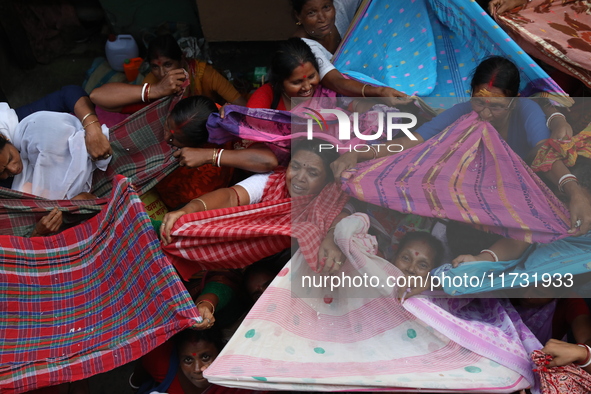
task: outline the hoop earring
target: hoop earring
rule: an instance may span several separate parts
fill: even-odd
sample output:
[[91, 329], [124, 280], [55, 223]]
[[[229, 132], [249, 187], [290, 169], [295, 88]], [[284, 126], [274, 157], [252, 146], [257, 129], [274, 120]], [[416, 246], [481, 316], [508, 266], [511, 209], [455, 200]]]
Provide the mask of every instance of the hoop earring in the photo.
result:
[[296, 23], [297, 26], [301, 26], [303, 24], [299, 21], [297, 22]]

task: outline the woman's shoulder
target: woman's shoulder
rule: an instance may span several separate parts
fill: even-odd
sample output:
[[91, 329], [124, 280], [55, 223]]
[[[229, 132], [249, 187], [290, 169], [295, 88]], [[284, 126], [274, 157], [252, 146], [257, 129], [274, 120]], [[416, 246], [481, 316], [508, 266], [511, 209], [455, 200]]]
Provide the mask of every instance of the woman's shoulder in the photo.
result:
[[190, 74], [192, 78], [201, 80], [206, 78], [206, 74], [217, 73], [213, 67], [206, 62], [195, 59], [189, 58], [184, 61], [185, 63], [186, 71]]
[[470, 101], [459, 103], [444, 111], [429, 121], [420, 126], [415, 132], [421, 136], [425, 141], [433, 137], [455, 122], [462, 116], [468, 114], [472, 109]]
[[519, 106], [522, 111], [532, 111], [530, 110], [538, 111], [542, 111], [540, 104], [533, 99], [525, 97], [517, 97], [518, 102]]
[[316, 57], [322, 59], [327, 59], [330, 61], [333, 55], [319, 42], [313, 39], [307, 38], [302, 38], [302, 39], [310, 48]]
[[77, 129], [82, 127], [82, 126], [79, 120], [76, 116], [69, 113], [49, 111], [37, 111], [27, 116], [19, 122], [18, 127], [22, 129], [27, 128], [44, 129], [50, 127], [58, 130], [61, 126], [71, 126]]
[[206, 66], [204, 67], [210, 66], [207, 62], [200, 60], [192, 58], [187, 58], [184, 60], [186, 65], [191, 68], [201, 66], [201, 67]]
[[260, 94], [271, 94], [273, 93], [271, 84], [268, 82], [266, 83], [263, 84], [263, 85], [256, 89], [253, 95], [257, 93]]
[[249, 99], [246, 106], [249, 108], [270, 108], [273, 100], [273, 90], [270, 83], [265, 83], [254, 92]]
[[528, 98], [518, 98], [518, 102], [516, 108], [516, 112], [518, 115], [517, 119], [521, 119], [522, 122], [535, 122], [537, 128], [539, 122], [545, 125], [546, 120], [546, 116], [541, 106], [535, 100]]

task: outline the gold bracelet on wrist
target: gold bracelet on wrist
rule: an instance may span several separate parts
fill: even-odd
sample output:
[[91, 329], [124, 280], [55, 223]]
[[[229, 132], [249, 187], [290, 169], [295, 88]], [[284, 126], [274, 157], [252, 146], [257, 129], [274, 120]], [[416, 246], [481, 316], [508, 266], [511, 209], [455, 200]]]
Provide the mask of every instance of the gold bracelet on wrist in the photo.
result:
[[197, 307], [202, 303], [206, 302], [210, 304], [212, 308], [212, 312], [210, 313], [214, 314], [215, 312], [215, 307], [212, 302], [206, 299], [204, 299], [199, 301], [198, 301], [196, 305]]
[[84, 124], [84, 122], [88, 117], [93, 115], [96, 116], [96, 113], [92, 112], [91, 112], [87, 114], [82, 118], [81, 123], [82, 124]]
[[198, 198], [197, 198], [193, 200], [201, 202], [202, 206], [203, 204], [204, 210], [205, 211], [209, 210], [208, 209], [206, 204], [202, 199]]
[[83, 129], [85, 129], [90, 125], [96, 123], [100, 122], [98, 121], [100, 120], [96, 120], [94, 121], [87, 123], [89, 124], [83, 125]]

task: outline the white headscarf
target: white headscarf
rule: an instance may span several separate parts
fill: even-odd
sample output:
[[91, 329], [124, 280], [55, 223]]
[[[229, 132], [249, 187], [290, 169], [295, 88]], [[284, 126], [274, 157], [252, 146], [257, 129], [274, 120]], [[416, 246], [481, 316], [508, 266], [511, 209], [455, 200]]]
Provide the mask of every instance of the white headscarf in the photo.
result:
[[4, 102], [0, 102], [0, 134], [4, 135], [11, 142], [14, 138], [14, 134], [19, 123], [17, 114], [14, 110], [10, 108], [8, 104]]
[[[85, 132], [80, 122], [75, 116], [65, 113], [42, 111], [31, 114], [22, 120], [12, 135], [11, 142], [20, 153], [23, 164], [23, 171], [14, 177], [12, 188], [17, 190], [51, 199], [70, 199], [80, 193], [90, 191], [92, 184], [92, 173], [97, 168], [105, 170], [111, 158], [94, 162], [88, 154], [84, 138]], [[103, 132], [108, 138], [108, 128], [103, 125]]]

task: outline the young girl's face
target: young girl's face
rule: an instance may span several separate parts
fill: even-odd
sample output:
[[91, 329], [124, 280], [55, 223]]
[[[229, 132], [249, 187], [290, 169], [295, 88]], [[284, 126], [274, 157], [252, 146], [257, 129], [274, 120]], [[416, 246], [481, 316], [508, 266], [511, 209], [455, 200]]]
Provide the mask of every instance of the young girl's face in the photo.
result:
[[394, 260], [393, 264], [403, 272], [407, 276], [419, 276], [426, 278], [428, 273], [434, 268], [435, 252], [428, 244], [427, 242], [420, 240], [407, 242], [403, 249], [398, 251]]

